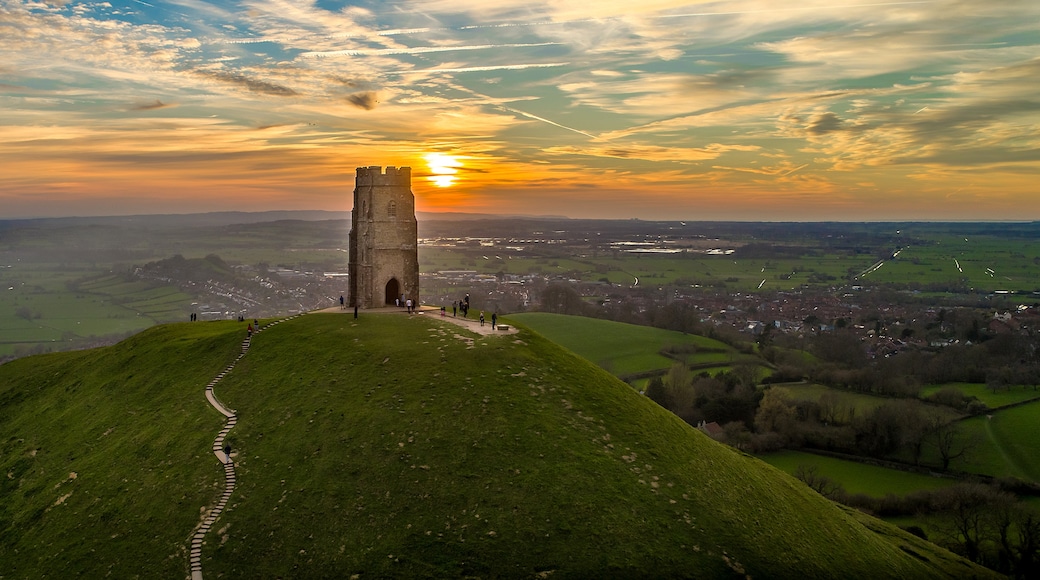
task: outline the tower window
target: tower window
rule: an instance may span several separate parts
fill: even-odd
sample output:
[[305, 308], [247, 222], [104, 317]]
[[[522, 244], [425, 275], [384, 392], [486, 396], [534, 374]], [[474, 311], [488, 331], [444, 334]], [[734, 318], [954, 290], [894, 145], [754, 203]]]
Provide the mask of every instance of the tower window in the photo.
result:
[[396, 202], [390, 201], [387, 207], [387, 216], [390, 218], [396, 218], [397, 214]]

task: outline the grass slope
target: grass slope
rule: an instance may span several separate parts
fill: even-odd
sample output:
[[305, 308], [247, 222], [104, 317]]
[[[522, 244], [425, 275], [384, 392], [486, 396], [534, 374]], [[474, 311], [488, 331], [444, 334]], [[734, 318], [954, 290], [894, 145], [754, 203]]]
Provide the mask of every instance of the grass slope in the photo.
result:
[[212, 504], [224, 481], [209, 448], [224, 419], [204, 400], [204, 386], [236, 357], [242, 333], [238, 323], [202, 323], [157, 326], [114, 346], [94, 350], [33, 356], [0, 365], [0, 578], [80, 577], [181, 577], [186, 569], [188, 538], [199, 519], [200, 507]]
[[[625, 577], [986, 577], [988, 573], [901, 531], [828, 502], [772, 467], [712, 441], [600, 369], [527, 330], [521, 335], [478, 337], [438, 319], [426, 316], [314, 314], [269, 328], [255, 338], [249, 353], [216, 388], [221, 399], [238, 411], [239, 421], [230, 437], [239, 467], [238, 488], [203, 550], [207, 577], [531, 577], [551, 571], [552, 578]], [[220, 470], [208, 448], [221, 420], [204, 402], [203, 386], [233, 358], [242, 335], [237, 325], [206, 323], [161, 326], [106, 350], [28, 358], [0, 367], [4, 483], [0, 573], [5, 577], [79, 576], [164, 577], [187, 574], [186, 546], [203, 507], [218, 500]]]

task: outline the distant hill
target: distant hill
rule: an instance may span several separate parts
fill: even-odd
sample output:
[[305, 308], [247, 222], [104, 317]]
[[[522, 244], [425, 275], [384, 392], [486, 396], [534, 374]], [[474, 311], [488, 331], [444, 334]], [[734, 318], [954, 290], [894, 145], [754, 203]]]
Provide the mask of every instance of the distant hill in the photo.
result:
[[[42, 227], [65, 227], [101, 225], [127, 227], [197, 227], [263, 223], [289, 220], [310, 221], [351, 220], [350, 210], [340, 211], [312, 210], [286, 210], [280, 211], [246, 212], [238, 211], [183, 214], [147, 214], [120, 216], [91, 216], [48, 218], [0, 219], [0, 229], [29, 222]], [[458, 212], [417, 212], [417, 221], [455, 221], [533, 219], [558, 221], [569, 219], [562, 216], [495, 215]], [[347, 199], [346, 206], [352, 203]]]
[[[991, 577], [986, 571], [884, 523], [837, 506], [771, 466], [712, 441], [599, 368], [527, 330], [517, 335], [479, 337], [432, 316], [312, 314], [262, 330], [236, 368], [216, 385], [217, 396], [240, 416], [229, 437], [238, 467], [238, 484], [228, 508], [208, 535], [202, 558], [206, 578], [435, 578], [458, 577], [541, 578], [946, 578]], [[234, 322], [160, 325], [109, 348], [25, 358], [0, 366], [0, 505], [0, 576], [7, 578], [72, 577], [186, 577], [187, 545], [203, 513], [219, 499], [223, 473], [209, 449], [223, 418], [204, 401], [204, 386], [236, 357], [245, 328]]]

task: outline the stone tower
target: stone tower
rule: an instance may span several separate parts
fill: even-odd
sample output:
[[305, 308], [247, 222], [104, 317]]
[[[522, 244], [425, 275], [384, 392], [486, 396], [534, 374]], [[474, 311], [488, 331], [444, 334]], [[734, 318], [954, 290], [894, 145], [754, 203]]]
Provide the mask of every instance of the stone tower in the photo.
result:
[[410, 189], [410, 167], [386, 167], [385, 174], [380, 166], [357, 168], [351, 231], [349, 235], [349, 305], [364, 308], [380, 307], [395, 304], [395, 298], [412, 299], [417, 305], [419, 298], [419, 273], [417, 253], [417, 224], [414, 208], [414, 196]]

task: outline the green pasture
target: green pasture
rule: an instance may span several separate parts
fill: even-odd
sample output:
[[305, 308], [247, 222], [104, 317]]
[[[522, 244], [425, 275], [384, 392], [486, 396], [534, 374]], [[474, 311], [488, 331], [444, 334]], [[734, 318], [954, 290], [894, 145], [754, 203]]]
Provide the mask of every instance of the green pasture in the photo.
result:
[[[671, 367], [673, 360], [660, 354], [661, 350], [667, 347], [685, 345], [693, 345], [701, 348], [725, 351], [724, 355], [735, 361], [740, 356], [731, 347], [713, 339], [679, 332], [590, 318], [544, 313], [524, 313], [511, 315], [507, 318], [528, 327], [588, 360], [606, 368], [616, 375], [621, 375], [654, 370], [665, 370]], [[719, 362], [717, 352], [691, 353], [686, 360], [691, 364], [698, 364], [700, 356], [708, 357], [705, 362]]]
[[613, 284], [650, 286], [678, 284], [732, 289], [741, 291], [768, 290], [787, 290], [807, 285], [829, 285], [845, 283], [853, 275], [859, 283], [890, 283], [945, 287], [963, 287], [986, 291], [1040, 291], [1040, 267], [1033, 261], [1040, 256], [1040, 242], [1029, 240], [1010, 242], [992, 235], [968, 236], [952, 236], [942, 230], [914, 232], [913, 242], [901, 247], [894, 241], [891, 251], [899, 250], [898, 256], [884, 259], [884, 265], [876, 270], [868, 270], [879, 260], [875, 255], [812, 249], [797, 257], [769, 259], [761, 258], [740, 258], [739, 254], [709, 255], [699, 251], [676, 254], [631, 253], [618, 250], [591, 250], [579, 256], [567, 255], [551, 245], [526, 248], [522, 253], [502, 247], [420, 248], [420, 262], [423, 270], [473, 269], [483, 273], [527, 273], [560, 274], [586, 281], [606, 280]]
[[845, 490], [852, 494], [864, 494], [871, 497], [883, 497], [887, 495], [905, 495], [914, 491], [930, 489], [937, 489], [955, 484], [957, 480], [910, 472], [792, 450], [787, 450], [758, 456], [761, 460], [793, 476], [799, 465], [816, 466], [818, 474], [824, 476], [842, 485]]
[[4, 278], [0, 280], [0, 356], [15, 354], [18, 350], [42, 347], [52, 350], [64, 350], [100, 337], [124, 335], [142, 330], [160, 322], [178, 319], [190, 303], [190, 297], [172, 287], [158, 287], [142, 282], [125, 282], [121, 276], [108, 275], [86, 282], [73, 289], [83, 273], [40, 268], [15, 267], [2, 270]]
[[962, 283], [971, 288], [983, 290], [1034, 291], [1040, 289], [1040, 268], [1033, 261], [1040, 256], [1040, 242], [1028, 239], [1016, 240], [1012, 243], [1006, 238], [985, 235], [953, 236], [945, 234], [929, 234], [925, 243], [912, 244], [904, 248], [896, 258], [886, 260], [883, 267], [867, 275], [862, 279], [877, 282], [883, 282], [931, 284], [936, 283]]
[[891, 399], [839, 389], [813, 383], [788, 383], [778, 385], [788, 391], [793, 399], [818, 402], [824, 394], [830, 393], [836, 403], [847, 409], [853, 409], [856, 416], [863, 416]]
[[924, 388], [921, 393], [922, 399], [948, 387], [954, 388], [969, 396], [973, 396], [990, 408], [994, 408], [1023, 401], [1040, 398], [1040, 391], [1035, 390], [1032, 386], [1015, 385], [1008, 388], [1002, 388], [995, 391], [980, 383], [950, 383], [941, 385], [931, 385]]
[[1000, 477], [1011, 476], [1033, 481], [1040, 482], [1040, 431], [1040, 403], [1032, 403], [998, 411], [991, 414], [971, 418], [957, 423], [964, 430], [964, 436], [974, 441], [974, 446], [964, 461], [950, 466], [965, 471]]
[[504, 248], [442, 247], [426, 247], [419, 250], [421, 270], [427, 272], [446, 270], [473, 270], [486, 274], [504, 273], [513, 274], [541, 273], [548, 275], [563, 275], [588, 282], [605, 280], [613, 284], [650, 286], [675, 284], [695, 286], [725, 287], [743, 291], [793, 289], [806, 284], [839, 283], [852, 271], [870, 266], [867, 258], [828, 254], [806, 256], [796, 259], [773, 260], [761, 259], [739, 259], [732, 255], [709, 255], [699, 252], [676, 254], [631, 253], [620, 251], [605, 251], [591, 252], [579, 257], [551, 254], [557, 250], [547, 248], [533, 248], [530, 252], [545, 251], [549, 255], [534, 255], [528, 251], [518, 252]]

